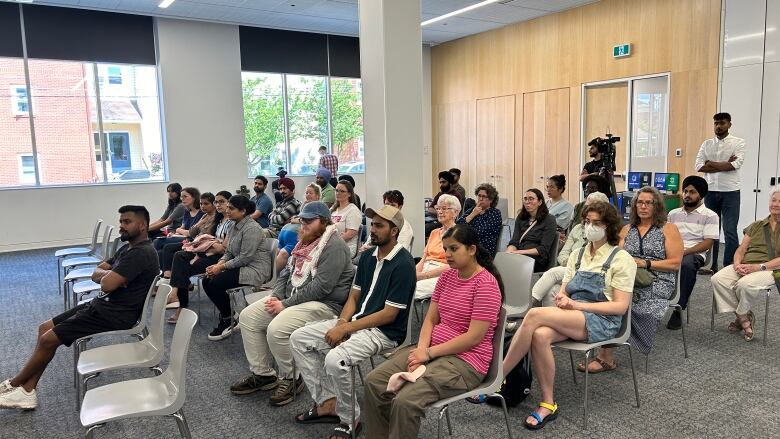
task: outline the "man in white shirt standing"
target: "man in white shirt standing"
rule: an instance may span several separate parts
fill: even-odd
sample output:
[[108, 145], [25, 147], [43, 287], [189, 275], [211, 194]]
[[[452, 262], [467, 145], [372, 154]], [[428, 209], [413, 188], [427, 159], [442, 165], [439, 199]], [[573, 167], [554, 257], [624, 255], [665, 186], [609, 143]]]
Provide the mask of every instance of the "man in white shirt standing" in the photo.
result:
[[[739, 244], [737, 225], [739, 219], [740, 199], [740, 179], [738, 170], [743, 166], [744, 158], [745, 141], [728, 133], [732, 125], [730, 113], [718, 113], [713, 116], [715, 137], [704, 141], [699, 150], [695, 163], [695, 170], [704, 173], [710, 190], [704, 201], [706, 207], [712, 210], [719, 216], [725, 239], [725, 248], [723, 262], [723, 266], [727, 266], [733, 263], [734, 254]], [[715, 240], [712, 252], [712, 262], [710, 274], [717, 271], [717, 266], [719, 240]]]

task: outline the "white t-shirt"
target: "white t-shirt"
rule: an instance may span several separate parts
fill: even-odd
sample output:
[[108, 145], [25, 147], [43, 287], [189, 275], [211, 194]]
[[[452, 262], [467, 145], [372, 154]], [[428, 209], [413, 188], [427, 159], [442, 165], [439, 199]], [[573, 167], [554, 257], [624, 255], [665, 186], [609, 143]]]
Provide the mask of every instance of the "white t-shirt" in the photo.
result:
[[[335, 225], [338, 233], [342, 234], [346, 232], [346, 230], [353, 230], [358, 231], [362, 221], [362, 214], [359, 208], [354, 203], [350, 203], [344, 208], [340, 208], [331, 212], [331, 220]], [[345, 241], [352, 255], [355, 254], [359, 240], [358, 233], [351, 240]]]

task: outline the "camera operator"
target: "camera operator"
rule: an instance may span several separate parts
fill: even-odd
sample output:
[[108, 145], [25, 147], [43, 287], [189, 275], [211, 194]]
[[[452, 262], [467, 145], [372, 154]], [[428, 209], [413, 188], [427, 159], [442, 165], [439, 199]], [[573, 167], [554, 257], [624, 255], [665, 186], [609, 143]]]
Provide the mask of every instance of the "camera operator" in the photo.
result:
[[[586, 180], [589, 176], [601, 176], [607, 178], [601, 170], [605, 168], [604, 151], [604, 147], [609, 144], [603, 139], [597, 137], [588, 143], [589, 147], [588, 151], [590, 156], [593, 160], [585, 164], [580, 175], [580, 182], [581, 180], [584, 191]], [[611, 172], [615, 172], [615, 167], [613, 162]]]

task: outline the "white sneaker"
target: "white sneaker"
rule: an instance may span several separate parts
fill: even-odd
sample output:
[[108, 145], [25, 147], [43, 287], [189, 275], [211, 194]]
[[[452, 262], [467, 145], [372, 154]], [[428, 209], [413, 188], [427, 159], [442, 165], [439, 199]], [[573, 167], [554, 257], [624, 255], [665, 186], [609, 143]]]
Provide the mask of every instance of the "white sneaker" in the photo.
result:
[[0, 408], [5, 409], [16, 409], [31, 410], [37, 408], [37, 399], [36, 390], [34, 389], [30, 392], [28, 392], [20, 386], [18, 387], [11, 387], [11, 389], [0, 393]]
[[14, 388], [10, 383], [10, 379], [7, 379], [1, 383], [0, 384], [0, 394], [1, 394], [14, 389]]

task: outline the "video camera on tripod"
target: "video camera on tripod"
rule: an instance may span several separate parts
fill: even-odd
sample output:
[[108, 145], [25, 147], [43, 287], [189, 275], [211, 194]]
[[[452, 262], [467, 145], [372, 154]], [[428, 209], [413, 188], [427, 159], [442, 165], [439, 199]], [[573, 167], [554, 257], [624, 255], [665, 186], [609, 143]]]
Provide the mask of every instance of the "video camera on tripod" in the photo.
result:
[[588, 146], [596, 146], [599, 153], [602, 154], [602, 166], [598, 173], [603, 177], [609, 179], [613, 174], [616, 169], [615, 159], [616, 157], [616, 143], [620, 141], [620, 137], [614, 136], [608, 132], [603, 139], [602, 137], [597, 137], [588, 142]]

